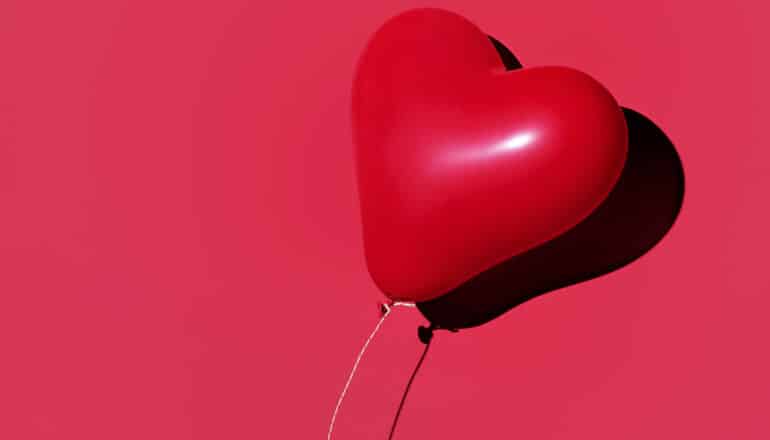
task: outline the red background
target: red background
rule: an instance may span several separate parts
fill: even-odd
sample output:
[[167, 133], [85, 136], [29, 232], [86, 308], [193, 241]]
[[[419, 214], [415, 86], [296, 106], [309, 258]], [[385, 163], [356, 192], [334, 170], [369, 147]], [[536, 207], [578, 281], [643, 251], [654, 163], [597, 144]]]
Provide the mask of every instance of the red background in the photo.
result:
[[[0, 10], [0, 439], [203, 439], [324, 438], [333, 406], [356, 351], [377, 319], [375, 304], [381, 297], [366, 273], [361, 244], [349, 120], [350, 85], [354, 64], [368, 36], [389, 16], [423, 3], [404, 1], [277, 2], [101, 1], [2, 1]], [[688, 190], [680, 219], [663, 243], [631, 266], [603, 278], [546, 295], [517, 308], [489, 325], [456, 334], [438, 334], [406, 407], [396, 438], [647, 439], [651, 438], [760, 439], [770, 434], [770, 357], [767, 350], [768, 281], [766, 260], [770, 158], [768, 151], [768, 7], [758, 0], [723, 3], [658, 0], [628, 3], [605, 0], [506, 2], [475, 0], [431, 3], [459, 12], [508, 45], [525, 65], [564, 64], [589, 72], [611, 89], [622, 104], [648, 115], [669, 134], [682, 155]], [[384, 438], [405, 381], [420, 351], [414, 328], [422, 321], [415, 311], [398, 309], [381, 330], [342, 410], [337, 438]]]

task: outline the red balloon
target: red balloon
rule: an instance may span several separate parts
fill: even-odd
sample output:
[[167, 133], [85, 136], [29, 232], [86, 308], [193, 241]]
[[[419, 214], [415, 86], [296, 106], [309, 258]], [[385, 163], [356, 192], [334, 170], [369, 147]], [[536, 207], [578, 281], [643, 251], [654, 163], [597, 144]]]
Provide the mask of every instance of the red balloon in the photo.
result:
[[379, 288], [393, 300], [424, 301], [436, 298], [489, 268], [561, 234], [588, 216], [608, 195], [621, 173], [627, 152], [627, 130], [621, 109], [608, 91], [588, 75], [566, 67], [536, 67], [507, 72], [487, 35], [467, 20], [455, 14], [437, 9], [420, 9], [407, 12], [388, 21], [370, 40], [359, 62], [353, 85], [352, 116], [365, 251], [369, 271]]

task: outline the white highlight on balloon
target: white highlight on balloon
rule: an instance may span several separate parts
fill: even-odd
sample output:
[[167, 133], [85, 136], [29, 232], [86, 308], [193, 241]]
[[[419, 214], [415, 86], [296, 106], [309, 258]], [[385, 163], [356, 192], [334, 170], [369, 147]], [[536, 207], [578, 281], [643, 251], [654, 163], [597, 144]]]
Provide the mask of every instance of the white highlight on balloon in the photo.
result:
[[[482, 162], [492, 158], [512, 154], [516, 154], [530, 147], [537, 141], [538, 135], [537, 129], [519, 132], [490, 145], [482, 146], [470, 146], [452, 149], [444, 154], [442, 161], [456, 164], [461, 163]], [[441, 165], [436, 168], [441, 169]]]
[[499, 145], [495, 150], [518, 150], [527, 146], [531, 143], [535, 136], [532, 132], [526, 132], [517, 134], [509, 139], [506, 140]]

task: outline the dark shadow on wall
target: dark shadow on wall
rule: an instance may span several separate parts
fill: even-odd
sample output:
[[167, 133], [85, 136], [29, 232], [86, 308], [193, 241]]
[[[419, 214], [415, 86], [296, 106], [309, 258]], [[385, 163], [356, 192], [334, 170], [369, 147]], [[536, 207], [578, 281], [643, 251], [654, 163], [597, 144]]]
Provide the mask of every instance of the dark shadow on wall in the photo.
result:
[[509, 49], [503, 44], [492, 36], [489, 36], [490, 41], [491, 41], [498, 53], [507, 71], [508, 70], [514, 70], [522, 67], [522, 65], [519, 61]]

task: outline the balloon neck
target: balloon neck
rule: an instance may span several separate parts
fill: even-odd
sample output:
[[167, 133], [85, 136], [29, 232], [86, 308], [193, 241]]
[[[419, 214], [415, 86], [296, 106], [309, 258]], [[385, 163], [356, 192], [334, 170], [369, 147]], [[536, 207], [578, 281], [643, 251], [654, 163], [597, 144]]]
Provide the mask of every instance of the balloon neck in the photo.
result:
[[378, 307], [381, 315], [385, 315], [391, 312], [393, 308], [400, 307], [409, 307], [413, 308], [417, 306], [413, 302], [400, 301], [391, 301], [387, 302], [378, 303]]

